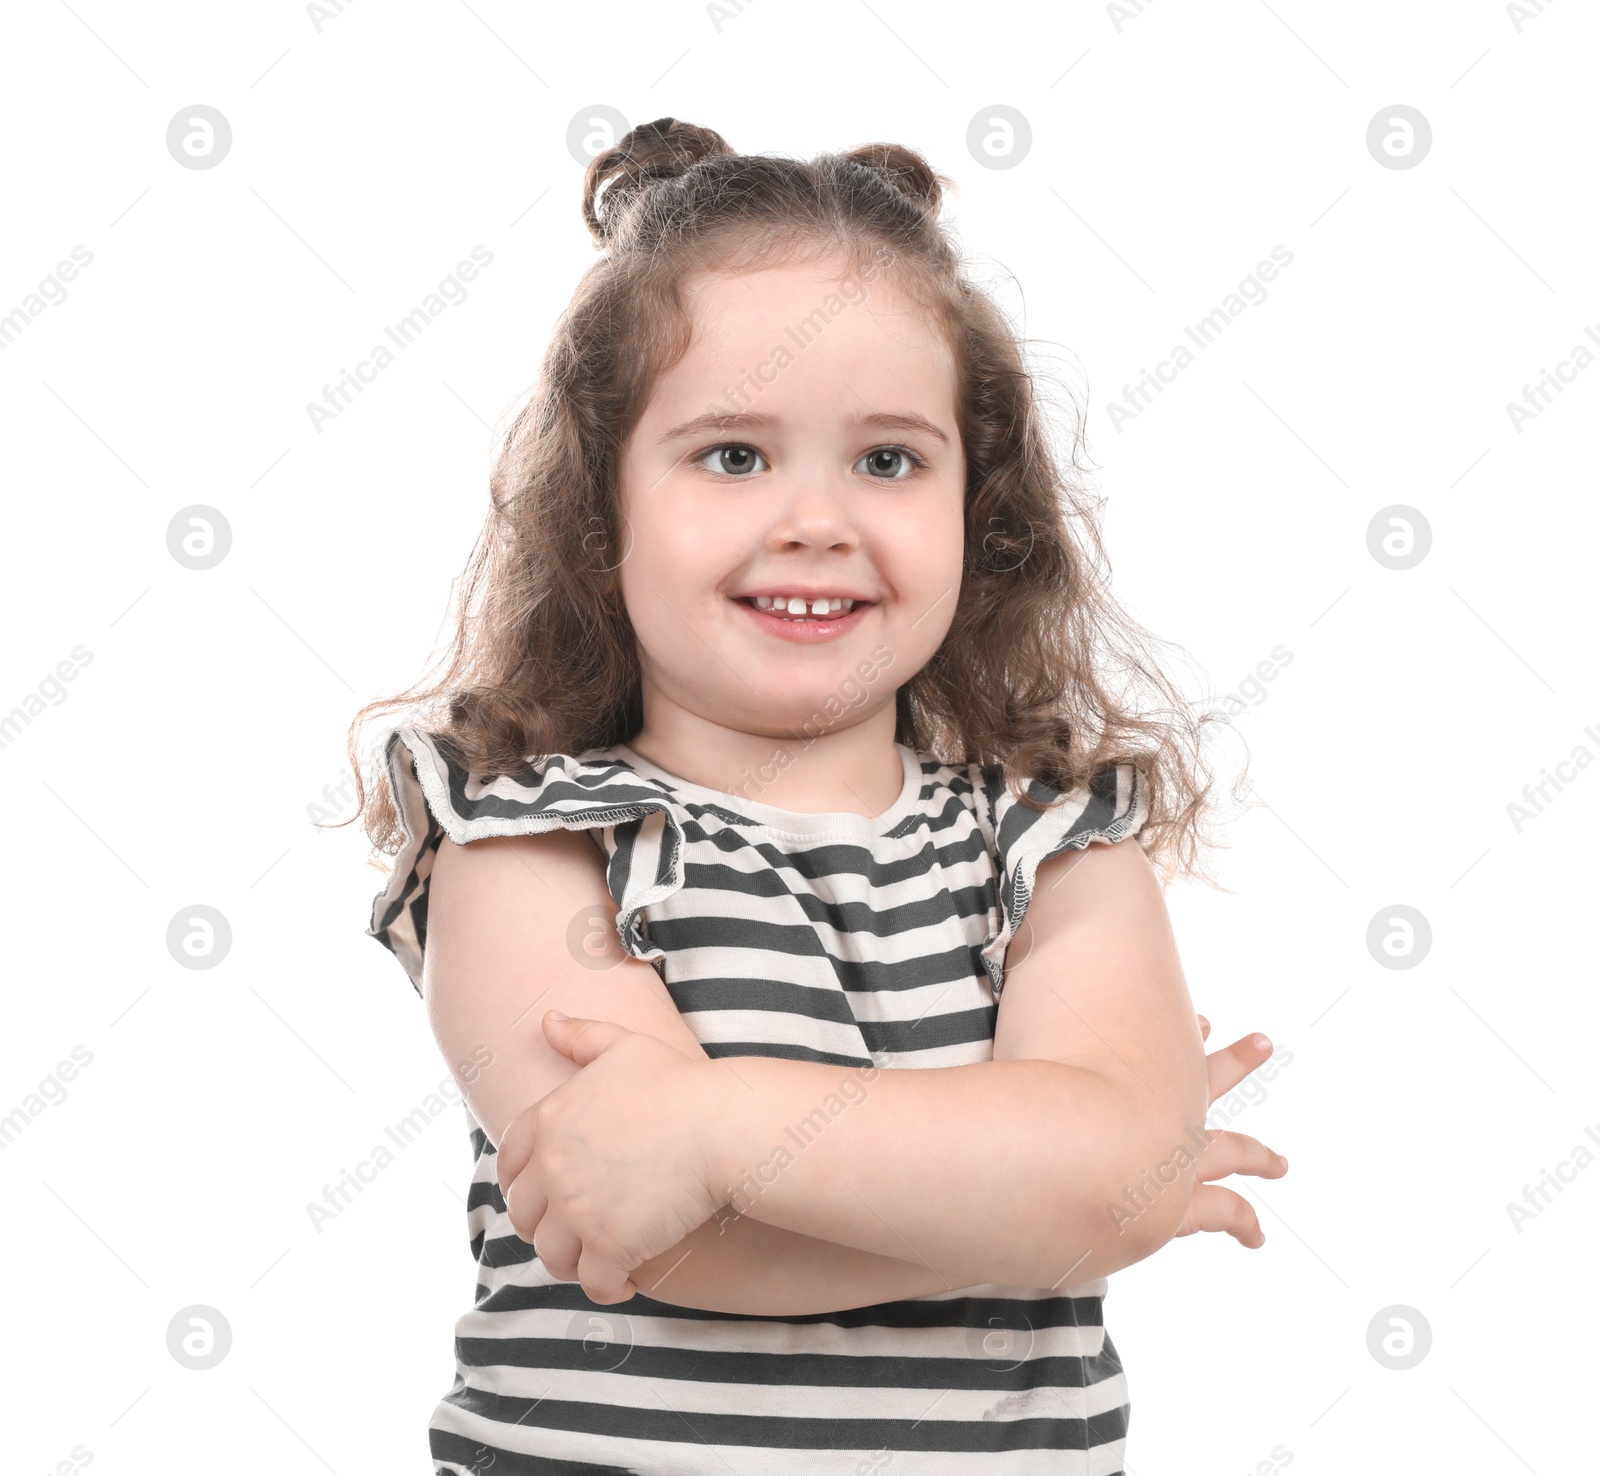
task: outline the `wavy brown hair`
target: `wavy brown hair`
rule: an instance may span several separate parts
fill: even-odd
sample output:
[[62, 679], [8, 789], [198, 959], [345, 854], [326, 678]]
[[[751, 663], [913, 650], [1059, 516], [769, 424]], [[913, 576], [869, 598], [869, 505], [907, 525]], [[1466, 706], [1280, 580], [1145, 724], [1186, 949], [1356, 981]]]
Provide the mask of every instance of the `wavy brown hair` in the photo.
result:
[[1094, 503], [1079, 482], [1082, 415], [1075, 420], [1069, 458], [1054, 453], [1020, 342], [998, 305], [971, 280], [938, 214], [945, 180], [914, 150], [882, 142], [806, 160], [736, 153], [713, 131], [666, 117], [634, 129], [586, 168], [582, 215], [603, 255], [582, 277], [550, 340], [535, 389], [506, 433], [490, 477], [491, 508], [457, 591], [454, 637], [442, 675], [360, 709], [347, 744], [358, 786], [357, 815], [376, 850], [393, 854], [405, 839], [385, 768], [375, 763], [371, 789], [363, 779], [359, 735], [370, 718], [400, 710], [478, 774], [524, 772], [534, 758], [627, 742], [642, 726], [641, 679], [634, 634], [614, 572], [627, 551], [615, 501], [621, 453], [659, 375], [687, 350], [692, 328], [683, 288], [695, 272], [757, 268], [806, 256], [841, 255], [858, 274], [876, 259], [946, 333], [957, 371], [957, 418], [966, 459], [964, 570], [952, 624], [936, 654], [896, 691], [897, 740], [951, 763], [1001, 764], [1020, 799], [1026, 777], [1068, 789], [1108, 763], [1134, 763], [1151, 810], [1139, 842], [1167, 879], [1194, 873], [1215, 884], [1199, 861], [1213, 780], [1202, 739], [1215, 714], [1198, 715], [1152, 655], [1153, 638], [1114, 601]]

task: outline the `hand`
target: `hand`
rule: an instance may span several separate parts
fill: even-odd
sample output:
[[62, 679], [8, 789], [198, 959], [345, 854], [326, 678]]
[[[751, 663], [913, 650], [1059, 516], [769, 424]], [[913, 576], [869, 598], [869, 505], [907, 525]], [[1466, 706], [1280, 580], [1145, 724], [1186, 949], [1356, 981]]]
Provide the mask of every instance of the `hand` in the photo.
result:
[[497, 1176], [513, 1227], [559, 1280], [577, 1280], [591, 1300], [604, 1305], [626, 1300], [638, 1292], [629, 1272], [675, 1245], [711, 1217], [724, 1200], [713, 1189], [704, 1140], [716, 1117], [717, 1083], [705, 1061], [696, 1062], [657, 1039], [610, 1022], [557, 1016], [552, 1010], [542, 1021], [550, 1045], [584, 1068], [512, 1120], [498, 1148]]
[[[1188, 1206], [1175, 1235], [1179, 1237], [1201, 1231], [1226, 1231], [1247, 1248], [1260, 1248], [1265, 1238], [1252, 1205], [1240, 1195], [1212, 1182], [1239, 1172], [1265, 1178], [1281, 1178], [1288, 1170], [1287, 1160], [1271, 1151], [1254, 1138], [1234, 1131], [1206, 1129], [1206, 1147], [1202, 1150]], [[1269, 1058], [1273, 1045], [1263, 1036], [1251, 1035], [1207, 1056], [1209, 1092], [1208, 1106], [1231, 1089]], [[1203, 1042], [1209, 1037], [1210, 1025], [1205, 1016], [1197, 1016]]]

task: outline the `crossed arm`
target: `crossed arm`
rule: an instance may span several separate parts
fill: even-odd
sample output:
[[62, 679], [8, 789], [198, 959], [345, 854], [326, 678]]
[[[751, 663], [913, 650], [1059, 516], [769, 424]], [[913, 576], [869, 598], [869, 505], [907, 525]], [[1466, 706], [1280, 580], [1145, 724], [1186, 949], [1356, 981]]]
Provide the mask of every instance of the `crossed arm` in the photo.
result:
[[1040, 866], [1027, 924], [1013, 943], [991, 1062], [975, 1066], [853, 1073], [861, 1085], [776, 1175], [759, 1169], [852, 1073], [837, 1067], [757, 1057], [708, 1062], [651, 966], [625, 957], [607, 925], [590, 935], [598, 953], [580, 963], [563, 948], [568, 920], [590, 909], [606, 923], [614, 910], [595, 849], [585, 835], [555, 833], [440, 848], [431, 885], [424, 991], [436, 1037], [450, 1062], [489, 1064], [460, 1074], [473, 1114], [503, 1152], [529, 1127], [525, 1112], [580, 1069], [544, 1039], [543, 1013], [551, 1008], [651, 1035], [724, 1080], [713, 1155], [739, 1213], [721, 1212], [631, 1273], [637, 1288], [658, 1301], [719, 1311], [777, 1315], [836, 1310], [982, 1283], [1047, 1287], [1087, 1281], [1150, 1255], [1178, 1230], [1192, 1196], [1207, 1104], [1206, 1065], [1156, 878], [1134, 842], [1070, 853]]

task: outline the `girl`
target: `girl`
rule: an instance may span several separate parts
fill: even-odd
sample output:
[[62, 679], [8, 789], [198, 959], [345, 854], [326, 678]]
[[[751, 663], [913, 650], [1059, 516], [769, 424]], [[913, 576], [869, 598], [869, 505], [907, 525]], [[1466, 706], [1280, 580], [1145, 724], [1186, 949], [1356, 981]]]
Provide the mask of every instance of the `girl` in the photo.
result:
[[[397, 861], [368, 928], [404, 965], [463, 1090], [477, 1159], [468, 1212], [478, 1293], [456, 1328], [457, 1377], [430, 1422], [435, 1472], [811, 1475], [892, 1469], [907, 1476], [1121, 1472], [1129, 1405], [1120, 1361], [1100, 1318], [1108, 1274], [1199, 1228], [1262, 1243], [1249, 1203], [1214, 1180], [1287, 1167], [1253, 1138], [1204, 1130], [1206, 1108], [1271, 1053], [1260, 1035], [1205, 1058], [1167, 920], [1161, 882], [1193, 869], [1206, 778], [1196, 723], [1103, 586], [1094, 517], [1050, 452], [1018, 344], [1000, 311], [968, 281], [937, 217], [942, 183], [915, 152], [878, 144], [808, 162], [735, 154], [714, 132], [664, 118], [636, 129], [588, 166], [582, 212], [604, 256], [583, 278], [492, 477], [492, 511], [462, 592], [452, 664], [438, 684], [362, 710], [416, 704], [422, 716], [387, 733], [381, 784], [360, 800], [370, 838]], [[1135, 710], [1130, 678], [1152, 686], [1165, 716]]]

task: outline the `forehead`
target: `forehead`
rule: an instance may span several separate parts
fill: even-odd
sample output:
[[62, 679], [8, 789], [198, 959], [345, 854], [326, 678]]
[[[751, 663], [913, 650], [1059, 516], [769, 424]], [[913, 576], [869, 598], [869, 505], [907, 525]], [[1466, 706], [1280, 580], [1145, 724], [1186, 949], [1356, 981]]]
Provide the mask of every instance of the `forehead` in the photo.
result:
[[684, 296], [692, 322], [687, 352], [659, 381], [657, 398], [724, 396], [740, 384], [775, 401], [827, 389], [831, 399], [893, 389], [928, 399], [928, 413], [949, 417], [953, 412], [955, 366], [936, 316], [903, 289], [879, 257], [862, 266], [839, 254], [750, 270], [724, 268], [700, 270], [684, 283]]

